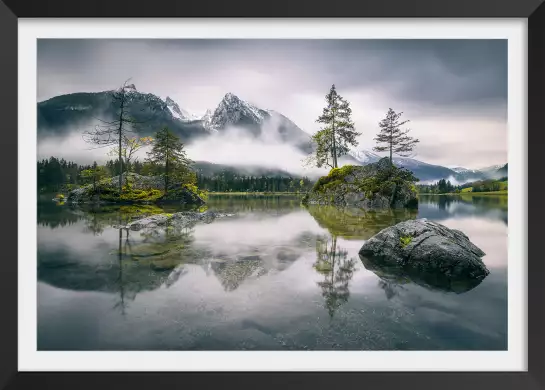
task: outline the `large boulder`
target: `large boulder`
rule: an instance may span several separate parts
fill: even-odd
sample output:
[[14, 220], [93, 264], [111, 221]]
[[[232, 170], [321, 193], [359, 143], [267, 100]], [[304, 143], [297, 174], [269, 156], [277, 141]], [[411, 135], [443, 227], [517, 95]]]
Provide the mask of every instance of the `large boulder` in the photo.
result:
[[417, 280], [424, 284], [444, 290], [459, 292], [465, 291], [477, 285], [488, 275], [489, 271], [481, 259], [485, 254], [481, 249], [474, 245], [464, 233], [458, 230], [448, 228], [438, 223], [423, 219], [405, 221], [384, 229], [363, 244], [359, 252], [360, 257], [366, 268], [373, 270], [381, 270], [382, 273]]
[[304, 197], [302, 203], [310, 205], [332, 205], [340, 207], [350, 206], [366, 209], [409, 208], [418, 207], [417, 192], [414, 184], [417, 180], [409, 170], [392, 166], [388, 158], [384, 158], [375, 163], [362, 166], [347, 165], [340, 168], [332, 169], [328, 175], [320, 178], [309, 193]]

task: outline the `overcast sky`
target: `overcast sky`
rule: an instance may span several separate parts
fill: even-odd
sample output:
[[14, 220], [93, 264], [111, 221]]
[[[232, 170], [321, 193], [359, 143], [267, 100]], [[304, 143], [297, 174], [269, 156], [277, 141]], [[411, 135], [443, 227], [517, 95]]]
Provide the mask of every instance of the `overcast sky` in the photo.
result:
[[359, 149], [372, 149], [380, 120], [389, 108], [404, 112], [403, 118], [410, 119], [412, 134], [420, 139], [416, 154], [416, 159], [435, 164], [476, 168], [507, 162], [507, 40], [97, 40], [48, 40], [38, 41], [38, 102], [62, 94], [85, 91], [91, 92], [114, 89], [130, 77], [140, 91], [153, 93], [163, 98], [169, 96], [190, 112], [201, 114], [208, 108], [214, 109], [225, 94], [231, 92], [261, 108], [273, 109], [287, 116], [306, 132], [313, 133], [319, 128], [315, 120], [320, 115], [325, 102], [324, 97], [333, 83], [351, 105], [356, 128], [361, 133]]

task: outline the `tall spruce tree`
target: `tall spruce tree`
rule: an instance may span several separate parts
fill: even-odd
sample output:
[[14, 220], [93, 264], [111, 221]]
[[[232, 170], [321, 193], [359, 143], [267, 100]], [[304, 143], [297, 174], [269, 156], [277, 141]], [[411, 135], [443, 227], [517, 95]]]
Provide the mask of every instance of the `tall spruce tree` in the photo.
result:
[[420, 141], [418, 139], [408, 136], [409, 129], [401, 130], [401, 126], [409, 122], [409, 120], [399, 121], [403, 112], [396, 113], [393, 109], [389, 108], [385, 118], [379, 122], [380, 131], [375, 139], [378, 143], [372, 150], [379, 152], [389, 151], [390, 155], [390, 162], [393, 166], [393, 153], [403, 157], [408, 157], [413, 150], [415, 145]]
[[192, 161], [188, 159], [184, 150], [184, 145], [180, 140], [171, 130], [166, 127], [156, 133], [152, 148], [148, 153], [148, 161], [153, 164], [160, 165], [163, 169], [164, 185], [165, 195], [168, 193], [169, 179], [176, 175], [176, 171], [187, 171]]
[[338, 168], [338, 157], [348, 153], [350, 146], [357, 146], [359, 142], [355, 139], [362, 133], [355, 131], [351, 116], [352, 111], [348, 101], [338, 94], [334, 84], [326, 96], [326, 106], [323, 110], [322, 115], [315, 121], [324, 125], [312, 138], [316, 147], [315, 151], [311, 157], [311, 161], [318, 167], [327, 166], [334, 168]]

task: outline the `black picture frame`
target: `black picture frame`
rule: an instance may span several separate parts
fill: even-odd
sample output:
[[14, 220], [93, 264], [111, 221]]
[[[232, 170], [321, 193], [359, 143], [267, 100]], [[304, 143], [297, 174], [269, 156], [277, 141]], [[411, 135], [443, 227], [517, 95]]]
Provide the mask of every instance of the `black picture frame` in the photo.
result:
[[[1, 192], [4, 222], [2, 226], [3, 255], [0, 270], [0, 389], [35, 389], [39, 388], [66, 389], [147, 389], [221, 386], [225, 384], [237, 386], [309, 386], [328, 388], [333, 386], [377, 388], [386, 389], [400, 387], [426, 389], [545, 389], [545, 324], [541, 301], [545, 294], [543, 279], [545, 273], [541, 244], [542, 226], [540, 222], [545, 219], [545, 211], [541, 199], [545, 191], [542, 173], [543, 166], [542, 151], [545, 146], [545, 133], [542, 129], [542, 112], [545, 106], [545, 7], [540, 0], [458, 0], [454, 2], [390, 0], [372, 2], [337, 0], [334, 7], [324, 0], [293, 2], [279, 0], [272, 2], [259, 2], [254, 0], [191, 2], [160, 0], [150, 2], [99, 0], [80, 2], [72, 0], [4, 0], [0, 5], [0, 46], [2, 54], [0, 61], [0, 105], [4, 133], [1, 138], [2, 181], [4, 188]], [[334, 17], [468, 17], [523, 18], [528, 20], [528, 210], [527, 242], [528, 254], [528, 372], [480, 372], [356, 373], [326, 373], [316, 372], [294, 373], [271, 372], [259, 373], [252, 372], [102, 373], [18, 372], [17, 357], [17, 263], [24, 260], [17, 257], [17, 199], [14, 192], [18, 182], [17, 170], [13, 165], [17, 160], [17, 20], [26, 17]], [[34, 226], [29, 225], [27, 234], [35, 234]]]

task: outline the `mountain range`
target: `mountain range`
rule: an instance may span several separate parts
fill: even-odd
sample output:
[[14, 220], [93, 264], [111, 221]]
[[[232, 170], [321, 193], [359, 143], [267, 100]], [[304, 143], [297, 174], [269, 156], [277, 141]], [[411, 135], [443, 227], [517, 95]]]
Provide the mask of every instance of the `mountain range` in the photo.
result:
[[[282, 114], [274, 111], [258, 108], [228, 92], [214, 110], [207, 110], [204, 116], [193, 115], [184, 110], [170, 97], [163, 99], [153, 94], [130, 90], [126, 104], [128, 115], [138, 123], [137, 134], [142, 135], [152, 135], [159, 129], [166, 126], [179, 136], [184, 143], [189, 143], [199, 138], [208, 136], [215, 132], [220, 132], [232, 127], [243, 129], [247, 134], [256, 138], [266, 135], [273, 136], [273, 134], [263, 134], [264, 129], [276, 131], [275, 140], [293, 145], [308, 154], [312, 149], [310, 136]], [[119, 108], [113, 104], [112, 96], [115, 91], [105, 91], [94, 93], [75, 93], [57, 96], [37, 104], [38, 138], [54, 135], [65, 135], [73, 131], [83, 132], [90, 130], [106, 121], [114, 121], [119, 114]]]
[[[393, 161], [396, 166], [405, 168], [411, 171], [419, 178], [421, 182], [433, 182], [442, 179], [447, 179], [453, 182], [462, 183], [487, 179], [497, 179], [508, 176], [507, 173], [508, 164], [492, 166], [477, 170], [473, 170], [460, 167], [450, 168], [438, 165], [429, 164], [412, 158], [404, 157], [398, 157], [394, 156]], [[369, 151], [363, 150], [351, 152], [351, 156], [357, 160], [363, 165], [376, 162], [382, 157]]]
[[[208, 109], [202, 117], [190, 113], [169, 97], [163, 99], [153, 94], [140, 92], [135, 89], [128, 91], [127, 107], [129, 115], [140, 124], [135, 131], [140, 135], [152, 135], [159, 129], [166, 126], [179, 136], [184, 143], [189, 143], [235, 127], [252, 137], [279, 142], [294, 146], [306, 154], [312, 152], [313, 148], [309, 134], [304, 131], [288, 118], [273, 110], [263, 109], [241, 99], [232, 93], [226, 93], [215, 109]], [[113, 104], [113, 90], [93, 93], [83, 92], [62, 95], [37, 103], [38, 133], [38, 140], [51, 136], [63, 136], [75, 131], [82, 133], [105, 121], [114, 121], [120, 109]], [[394, 157], [394, 165], [411, 170], [423, 182], [430, 182], [445, 179], [460, 183], [486, 179], [495, 179], [507, 176], [507, 164], [473, 170], [460, 167], [451, 168], [426, 163], [412, 158], [402, 157]], [[339, 160], [343, 164], [355, 164], [364, 165], [378, 161], [382, 157], [367, 150], [353, 151]], [[207, 171], [231, 170], [243, 173], [257, 170], [257, 167], [228, 166], [199, 162], [201, 168]], [[262, 168], [258, 170], [263, 174], [269, 172], [279, 174], [279, 170]]]

